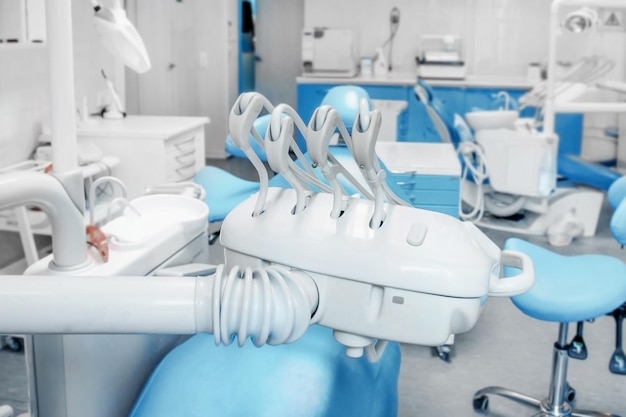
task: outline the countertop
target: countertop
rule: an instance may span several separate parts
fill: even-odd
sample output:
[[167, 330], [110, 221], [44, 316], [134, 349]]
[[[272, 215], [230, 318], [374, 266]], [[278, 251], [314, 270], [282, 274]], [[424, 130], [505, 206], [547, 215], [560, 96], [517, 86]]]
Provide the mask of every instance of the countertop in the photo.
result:
[[[372, 85], [403, 86], [411, 86], [415, 84], [417, 78], [417, 74], [411, 73], [392, 72], [384, 76], [368, 76], [358, 75], [354, 77], [326, 77], [300, 76], [296, 78], [297, 84], [349, 84]], [[444, 79], [424, 79], [430, 86], [456, 87], [510, 88], [530, 89], [533, 86], [527, 81], [525, 77], [469, 76], [462, 80]]]
[[123, 135], [125, 137], [141, 139], [145, 138], [150, 139], [160, 138], [165, 139], [204, 125], [210, 122], [209, 118], [205, 117], [154, 116], [134, 115], [130, 115], [122, 119], [106, 119], [99, 117], [91, 117], [85, 122], [79, 122], [77, 126], [77, 135], [80, 137], [107, 137]]
[[396, 174], [442, 175], [461, 176], [461, 166], [452, 144], [448, 143], [402, 142], [387, 142], [384, 141], [376, 143], [376, 153], [389, 171]]

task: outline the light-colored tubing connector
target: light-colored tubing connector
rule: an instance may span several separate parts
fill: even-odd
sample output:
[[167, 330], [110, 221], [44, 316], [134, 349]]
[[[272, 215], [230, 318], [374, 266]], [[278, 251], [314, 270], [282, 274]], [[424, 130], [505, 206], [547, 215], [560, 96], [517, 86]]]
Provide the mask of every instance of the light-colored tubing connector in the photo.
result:
[[220, 265], [216, 274], [206, 277], [127, 276], [122, 277], [72, 276], [0, 276], [0, 334], [173, 334], [214, 333], [218, 343], [230, 344], [236, 335], [241, 346], [249, 336], [256, 345], [290, 343], [302, 336], [311, 322], [311, 317], [318, 305], [318, 292], [314, 281], [305, 274], [273, 266], [255, 269], [234, 267], [227, 276]]
[[0, 209], [11, 208], [26, 205], [34, 205], [41, 208], [47, 215], [51, 224], [53, 239], [52, 243], [53, 259], [52, 269], [65, 270], [71, 270], [85, 265], [87, 258], [87, 254], [84, 216], [74, 204], [61, 183], [54, 176], [36, 172], [19, 171], [0, 175]]

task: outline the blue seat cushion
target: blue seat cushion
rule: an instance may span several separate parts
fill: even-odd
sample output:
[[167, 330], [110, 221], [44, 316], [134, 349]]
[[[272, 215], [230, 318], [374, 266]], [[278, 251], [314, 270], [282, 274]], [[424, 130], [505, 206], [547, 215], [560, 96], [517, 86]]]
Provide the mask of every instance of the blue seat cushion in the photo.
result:
[[399, 345], [391, 342], [379, 362], [371, 363], [365, 358], [355, 359], [348, 358], [343, 347], [334, 340], [331, 329], [313, 325], [302, 338], [292, 344], [257, 348], [249, 342], [241, 349], [234, 343], [230, 346], [215, 346], [212, 335], [200, 334], [194, 336], [168, 354], [152, 374], [135, 405], [130, 417], [168, 417], [172, 416], [201, 417], [215, 416], [224, 417], [259, 417], [263, 416], [282, 417], [360, 416], [377, 417], [391, 417], [397, 415], [397, 387], [400, 363]]
[[237, 205], [259, 190], [259, 183], [254, 181], [248, 181], [240, 178], [226, 171], [214, 166], [205, 166], [194, 176], [194, 182], [202, 186], [206, 193], [205, 202], [209, 208], [209, 222], [216, 222], [223, 221], [227, 214]]
[[609, 188], [607, 194], [607, 198], [611, 207], [615, 210], [626, 197], [626, 177], [621, 177], [613, 182]]
[[[626, 265], [621, 260], [605, 255], [590, 255], [564, 256], [517, 238], [506, 240], [505, 249], [514, 250], [527, 254], [533, 261], [535, 272], [535, 284], [528, 292], [511, 298], [513, 302], [525, 315], [541, 320], [556, 322], [575, 322], [595, 318], [610, 312], [626, 301]], [[506, 271], [506, 275], [514, 275], [512, 268]]]
[[620, 204], [618, 204], [612, 216], [611, 215], [610, 225], [611, 233], [618, 243], [622, 245], [626, 245], [626, 200], [622, 200]]

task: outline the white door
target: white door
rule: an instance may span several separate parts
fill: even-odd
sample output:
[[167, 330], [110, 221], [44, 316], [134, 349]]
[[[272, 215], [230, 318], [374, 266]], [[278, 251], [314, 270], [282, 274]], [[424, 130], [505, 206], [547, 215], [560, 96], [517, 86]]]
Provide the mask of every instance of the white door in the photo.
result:
[[301, 74], [301, 39], [304, 22], [304, 0], [257, 0], [256, 21], [255, 33], [256, 37], [256, 54], [258, 58], [256, 65], [256, 90], [267, 97], [273, 104], [286, 103], [295, 108], [297, 99], [296, 77]]
[[225, 157], [224, 144], [228, 131], [228, 114], [237, 92], [237, 69], [236, 50], [232, 47], [237, 43], [236, 26], [236, 3], [232, 0], [186, 0], [182, 1], [166, 0], [127, 0], [128, 15], [136, 22], [137, 29], [144, 41], [152, 64], [152, 70], [139, 75], [127, 71], [127, 106], [129, 113], [151, 115], [208, 116], [211, 121], [206, 128], [206, 156], [211, 157]]

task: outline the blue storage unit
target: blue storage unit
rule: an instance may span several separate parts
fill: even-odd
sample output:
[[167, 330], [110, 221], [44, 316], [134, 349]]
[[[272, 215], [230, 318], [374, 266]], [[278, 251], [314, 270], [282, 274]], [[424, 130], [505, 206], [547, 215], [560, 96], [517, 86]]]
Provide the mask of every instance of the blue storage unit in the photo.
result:
[[[343, 80], [333, 79], [323, 83], [318, 80], [298, 79], [298, 111], [307, 123], [314, 110], [322, 101], [329, 89], [335, 86], [346, 84], [357, 85], [365, 89], [372, 99], [387, 100], [402, 100], [408, 103], [407, 108], [399, 114], [397, 122], [397, 142], [440, 142], [440, 139], [422, 103], [416, 98], [413, 89], [416, 81], [409, 76], [405, 79], [377, 80], [356, 78]], [[446, 110], [452, 114], [456, 113], [463, 116], [474, 109], [491, 109], [496, 95], [504, 90], [514, 99], [519, 99], [527, 90], [526, 88], [507, 86], [501, 88], [497, 87], [472, 85], [460, 80], [457, 85], [450, 82], [443, 86], [434, 81], [430, 83], [434, 94], [443, 104]], [[582, 140], [583, 114], [560, 114], [556, 116], [555, 129], [560, 138], [559, 155], [580, 155]], [[525, 109], [522, 113], [522, 117], [532, 117], [535, 109]]]
[[460, 184], [461, 166], [452, 144], [436, 143], [419, 143], [379, 142], [376, 148], [379, 157], [389, 173], [388, 182], [392, 183], [401, 190], [399, 194], [415, 207], [438, 212], [458, 217], [459, 213]]

